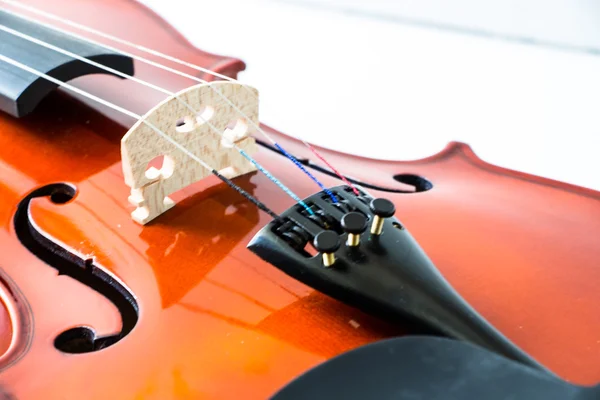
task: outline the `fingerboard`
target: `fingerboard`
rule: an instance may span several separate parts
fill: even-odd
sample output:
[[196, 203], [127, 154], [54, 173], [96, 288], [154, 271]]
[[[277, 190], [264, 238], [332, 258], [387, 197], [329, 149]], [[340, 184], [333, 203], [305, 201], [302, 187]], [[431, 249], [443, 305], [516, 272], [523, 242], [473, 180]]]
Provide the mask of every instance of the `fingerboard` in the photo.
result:
[[[0, 54], [61, 81], [66, 82], [84, 75], [101, 73], [110, 74], [109, 72], [37, 43], [25, 37], [20, 37], [10, 32], [0, 30]], [[133, 61], [131, 58], [84, 40], [0, 10], [0, 25], [72, 53], [92, 60], [128, 75], [133, 75], [134, 71]], [[56, 89], [57, 85], [43, 78], [5, 62], [0, 61], [0, 110], [16, 117], [22, 117], [32, 112], [42, 99], [52, 91]]]

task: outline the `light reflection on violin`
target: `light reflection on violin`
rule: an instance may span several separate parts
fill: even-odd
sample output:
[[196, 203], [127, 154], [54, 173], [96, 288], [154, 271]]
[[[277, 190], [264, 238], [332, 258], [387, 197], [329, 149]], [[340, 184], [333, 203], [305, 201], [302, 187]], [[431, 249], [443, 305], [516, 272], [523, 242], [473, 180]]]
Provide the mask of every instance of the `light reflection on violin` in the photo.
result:
[[[178, 206], [144, 227], [132, 222], [119, 157], [119, 141], [125, 130], [111, 112], [96, 113], [97, 104], [83, 105], [64, 95], [50, 95], [31, 115], [20, 119], [0, 114], [0, 142], [7, 151], [1, 151], [0, 214], [5, 230], [0, 241], [0, 265], [30, 303], [36, 331], [27, 336], [31, 346], [20, 361], [2, 371], [1, 382], [19, 398], [80, 398], [82, 393], [92, 393], [99, 398], [265, 398], [300, 373], [341, 352], [386, 337], [419, 331], [408, 323], [394, 327], [317, 292], [256, 257], [245, 248], [249, 240], [272, 219], [214, 178], [205, 179], [179, 193]], [[598, 249], [596, 224], [590, 224], [590, 215], [600, 215], [599, 195], [595, 192], [494, 167], [479, 160], [465, 145], [451, 144], [446, 150], [427, 159], [406, 163], [371, 160], [320, 150], [351, 177], [370, 183], [372, 193], [392, 200], [407, 227], [443, 273], [466, 299], [503, 333], [563, 377], [585, 383], [600, 379], [596, 365], [600, 349], [595, 343], [598, 329], [596, 293]], [[57, 181], [77, 186], [77, 196], [63, 205], [46, 198], [33, 198], [28, 219], [36, 233], [87, 261], [83, 269], [93, 266], [114, 275], [134, 297], [139, 307], [136, 326], [111, 347], [74, 355], [61, 351], [51, 344], [61, 332], [79, 325], [91, 326], [101, 338], [121, 331], [120, 309], [95, 290], [68, 277], [55, 275], [57, 271], [23, 247], [14, 233], [13, 220], [16, 207], [28, 193]], [[240, 61], [199, 52], [172, 31], [157, 23], [156, 16], [132, 2], [105, 1], [74, 5], [62, 0], [55, 10], [116, 34], [203, 65], [234, 76], [243, 67]], [[125, 103], [130, 110], [148, 109], [160, 101], [131, 83], [110, 77], [81, 77], [81, 87], [111, 101]], [[278, 153], [263, 146], [256, 157], [267, 169], [284, 178], [302, 199], [316, 193], [315, 185]], [[236, 183], [280, 213], [295, 204], [258, 172], [235, 179]], [[264, 126], [296, 159], [316, 161], [302, 143]], [[138, 76], [176, 90], [187, 82], [136, 64]], [[432, 189], [401, 194], [400, 173], [433, 183]], [[310, 169], [327, 188], [340, 183], [333, 175]]]

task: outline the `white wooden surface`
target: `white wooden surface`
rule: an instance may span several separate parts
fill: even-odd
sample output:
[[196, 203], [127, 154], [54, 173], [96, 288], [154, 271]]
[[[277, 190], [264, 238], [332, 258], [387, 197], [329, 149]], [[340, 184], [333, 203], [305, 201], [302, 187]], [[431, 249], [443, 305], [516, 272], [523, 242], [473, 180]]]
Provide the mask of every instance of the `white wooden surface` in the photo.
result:
[[431, 0], [418, 7], [411, 1], [324, 0], [318, 8], [310, 4], [311, 0], [198, 0], [142, 0], [170, 22], [201, 49], [242, 58], [249, 66], [240, 79], [261, 91], [261, 120], [289, 134], [300, 137], [319, 145], [351, 153], [385, 159], [417, 159], [439, 151], [451, 140], [465, 141], [486, 161], [510, 168], [600, 190], [600, 113], [600, 55], [522, 44], [511, 41], [404, 23], [397, 17], [426, 18], [437, 23], [453, 23], [466, 27], [476, 22], [500, 34], [527, 35], [553, 42], [587, 47], [600, 45], [598, 4], [590, 1], [548, 2], [548, 8], [526, 6], [511, 22], [516, 2], [486, 1], [492, 12], [481, 6], [468, 7], [469, 0], [458, 1], [470, 16], [460, 20], [460, 10], [439, 8], [443, 2]]

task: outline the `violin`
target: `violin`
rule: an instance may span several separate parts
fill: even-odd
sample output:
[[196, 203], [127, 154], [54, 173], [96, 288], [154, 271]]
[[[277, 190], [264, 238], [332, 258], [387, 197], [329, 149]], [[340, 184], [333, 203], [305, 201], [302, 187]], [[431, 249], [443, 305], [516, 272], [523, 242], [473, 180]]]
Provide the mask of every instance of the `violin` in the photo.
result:
[[[51, 11], [46, 2], [0, 0], [0, 96], [0, 274], [0, 387], [5, 399], [181, 399], [268, 398], [306, 371], [343, 353], [387, 338], [436, 333], [477, 345], [533, 369], [575, 384], [588, 385], [600, 380], [597, 360], [600, 355], [599, 240], [600, 192], [495, 166], [480, 160], [467, 144], [453, 142], [437, 155], [409, 162], [368, 159], [314, 146], [258, 122], [257, 93], [234, 80], [246, 66], [241, 60], [200, 51], [152, 11], [132, 0], [54, 1]], [[142, 155], [145, 149], [166, 146], [163, 125], [187, 143], [169, 142], [180, 158]], [[203, 141], [216, 124], [231, 137], [229, 143], [211, 138], [210, 151], [189, 150]], [[183, 184], [172, 179], [179, 162], [202, 177]], [[167, 183], [178, 186], [154, 204], [150, 200], [152, 186]], [[234, 165], [234, 172], [213, 168], [207, 161]], [[228, 120], [218, 120], [218, 103], [228, 110]], [[143, 130], [144, 141], [127, 140]]]

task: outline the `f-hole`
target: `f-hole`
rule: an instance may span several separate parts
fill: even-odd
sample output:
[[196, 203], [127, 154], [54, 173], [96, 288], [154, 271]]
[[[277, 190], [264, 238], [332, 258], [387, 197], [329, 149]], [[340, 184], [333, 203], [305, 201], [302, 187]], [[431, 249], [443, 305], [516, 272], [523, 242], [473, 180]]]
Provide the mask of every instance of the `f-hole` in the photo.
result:
[[433, 188], [433, 184], [426, 179], [420, 176], [412, 174], [398, 174], [393, 176], [393, 179], [397, 181], [414, 187], [416, 192], [422, 192], [427, 191]]
[[55, 204], [65, 204], [71, 201], [76, 194], [76, 187], [62, 183], [58, 183], [41, 187], [33, 191], [20, 202], [13, 220], [16, 234], [22, 245], [37, 257], [45, 262], [51, 267], [57, 270], [59, 275], [66, 275], [89, 287], [102, 295], [114, 304], [119, 311], [122, 323], [121, 331], [113, 335], [98, 337], [92, 327], [84, 326], [75, 327], [64, 331], [55, 338], [54, 345], [60, 351], [73, 354], [94, 352], [108, 347], [116, 343], [130, 333], [137, 323], [139, 316], [139, 307], [132, 293], [112, 275], [95, 265], [91, 259], [84, 259], [57, 245], [37, 230], [30, 216], [30, 203], [33, 198], [47, 197]]

